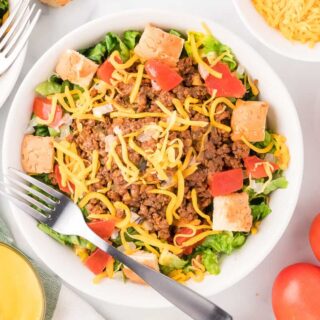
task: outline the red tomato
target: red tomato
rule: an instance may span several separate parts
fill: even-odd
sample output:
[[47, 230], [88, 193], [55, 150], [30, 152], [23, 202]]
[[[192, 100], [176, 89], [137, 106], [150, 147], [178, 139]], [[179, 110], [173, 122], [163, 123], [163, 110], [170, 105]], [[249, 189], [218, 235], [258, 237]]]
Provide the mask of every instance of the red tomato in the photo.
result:
[[314, 219], [311, 226], [309, 233], [309, 241], [312, 249], [316, 257], [320, 262], [320, 212]]
[[[47, 120], [48, 119], [51, 112], [51, 100], [44, 98], [40, 97], [36, 97], [34, 100], [33, 107], [33, 111], [35, 115], [39, 118], [43, 120]], [[57, 104], [56, 108], [56, 112], [54, 118], [54, 119], [49, 126], [52, 127], [58, 127], [63, 116], [63, 112], [61, 106]]]
[[88, 223], [88, 225], [92, 231], [96, 233], [97, 235], [105, 240], [109, 239], [115, 228], [115, 221], [113, 220], [110, 220], [106, 221], [96, 221]]
[[[248, 176], [251, 174], [252, 178], [258, 179], [263, 178], [268, 176], [265, 169], [264, 165], [261, 164], [269, 161], [263, 160], [261, 159], [256, 156], [249, 156], [251, 157], [244, 158], [244, 164], [246, 168]], [[270, 163], [273, 167], [273, 169], [270, 168], [272, 173], [280, 168], [279, 167], [278, 165], [274, 163]]]
[[101, 273], [106, 267], [108, 263], [112, 260], [113, 260], [112, 256], [111, 256], [98, 248], [86, 259], [85, 264], [90, 270], [92, 272], [97, 275]]
[[[178, 229], [177, 234], [182, 234], [182, 235], [182, 236], [177, 236], [175, 240], [176, 240], [176, 242], [179, 246], [183, 246], [183, 244], [184, 242], [189, 240], [191, 238], [189, 237], [184, 237], [183, 235], [185, 235], [191, 234], [192, 232], [191, 228], [183, 227]], [[189, 255], [191, 254], [193, 250], [199, 243], [203, 241], [202, 239], [201, 241], [193, 245], [186, 247], [184, 247], [183, 252], [184, 254]], [[202, 230], [197, 230], [195, 235], [196, 235], [202, 232]]]
[[297, 263], [282, 270], [277, 277], [274, 283], [272, 291], [272, 303], [274, 312], [277, 320], [320, 320], [320, 305], [319, 301], [320, 285], [320, 268], [311, 264], [305, 263]]
[[239, 190], [243, 187], [243, 173], [241, 169], [231, 169], [233, 170], [228, 170], [226, 171], [213, 173], [209, 176], [208, 180], [211, 194], [215, 197], [216, 196], [227, 195]]
[[[67, 186], [63, 186], [62, 183], [61, 174], [59, 168], [60, 167], [56, 164], [54, 168], [54, 175], [57, 182], [60, 190], [66, 193], [70, 194], [71, 192], [70, 188]], [[73, 189], [74, 192], [74, 186], [75, 185], [71, 184], [71, 188]]]
[[[111, 84], [110, 80], [112, 79], [112, 75], [115, 69], [108, 59], [107, 60], [106, 59], [102, 65], [101, 64], [97, 71], [97, 77], [107, 83], [107, 84]], [[117, 56], [116, 55], [115, 59], [118, 63], [122, 63], [121, 58]]]
[[151, 59], [147, 61], [145, 65], [145, 69], [147, 73], [150, 77], [153, 80], [158, 84], [163, 91], [170, 91], [181, 83], [183, 79], [177, 72], [164, 63], [160, 61]]
[[213, 90], [217, 90], [216, 95], [218, 97], [232, 97], [239, 98], [243, 97], [246, 91], [245, 87], [242, 83], [236, 76], [231, 73], [229, 67], [223, 63], [219, 62], [212, 68], [216, 71], [222, 74], [222, 78], [219, 79], [209, 74], [205, 81], [208, 92], [212, 95], [213, 94]]

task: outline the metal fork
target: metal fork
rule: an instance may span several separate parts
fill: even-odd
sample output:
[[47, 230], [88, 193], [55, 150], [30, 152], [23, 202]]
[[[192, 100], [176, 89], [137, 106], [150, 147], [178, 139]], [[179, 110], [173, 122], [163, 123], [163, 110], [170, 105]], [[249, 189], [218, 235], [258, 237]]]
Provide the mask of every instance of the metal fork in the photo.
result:
[[31, 21], [29, 21], [34, 11], [36, 6], [34, 3], [29, 10], [29, 0], [21, 0], [16, 6], [0, 29], [0, 75], [2, 75], [13, 63], [17, 58], [20, 53], [25, 46], [28, 39], [39, 18], [41, 13], [40, 9], [35, 13]]
[[[80, 236], [88, 240], [97, 247], [109, 254], [132, 270], [143, 279], [160, 294], [192, 318], [196, 320], [231, 320], [232, 318], [229, 314], [210, 301], [189, 288], [180, 284], [159, 272], [156, 271], [137, 262], [100, 238], [88, 227], [78, 206], [71, 201], [68, 197], [49, 186], [27, 175], [16, 169], [9, 168], [9, 174], [5, 176], [7, 181], [0, 183], [9, 191], [2, 191], [0, 188], [0, 193], [29, 215], [51, 227], [54, 230], [65, 235], [75, 235]], [[38, 191], [31, 187], [32, 185], [37, 187]], [[40, 199], [40, 202], [34, 198]], [[38, 211], [40, 209], [43, 214]]]

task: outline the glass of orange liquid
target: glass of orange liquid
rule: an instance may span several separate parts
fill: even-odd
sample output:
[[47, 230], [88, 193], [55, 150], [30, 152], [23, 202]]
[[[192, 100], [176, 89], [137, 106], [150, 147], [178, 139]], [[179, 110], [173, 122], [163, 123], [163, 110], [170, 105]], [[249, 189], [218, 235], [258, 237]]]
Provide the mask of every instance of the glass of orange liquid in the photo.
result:
[[25, 255], [24, 255], [18, 250], [4, 243], [0, 243], [0, 319], [13, 320], [17, 319], [22, 320], [43, 320], [45, 316], [45, 296], [43, 287], [37, 273]]

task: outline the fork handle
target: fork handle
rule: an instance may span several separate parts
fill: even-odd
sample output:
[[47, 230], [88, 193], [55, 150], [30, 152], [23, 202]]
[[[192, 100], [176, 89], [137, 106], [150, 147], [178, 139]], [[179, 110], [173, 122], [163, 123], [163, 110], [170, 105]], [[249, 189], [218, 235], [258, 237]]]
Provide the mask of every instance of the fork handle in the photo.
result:
[[163, 274], [141, 264], [137, 262], [100, 238], [88, 228], [86, 228], [81, 236], [85, 238], [102, 250], [109, 254], [132, 270], [133, 271], [165, 298], [185, 313], [195, 320], [232, 320], [232, 317], [226, 312], [212, 302], [197, 293], [189, 288], [171, 279]]

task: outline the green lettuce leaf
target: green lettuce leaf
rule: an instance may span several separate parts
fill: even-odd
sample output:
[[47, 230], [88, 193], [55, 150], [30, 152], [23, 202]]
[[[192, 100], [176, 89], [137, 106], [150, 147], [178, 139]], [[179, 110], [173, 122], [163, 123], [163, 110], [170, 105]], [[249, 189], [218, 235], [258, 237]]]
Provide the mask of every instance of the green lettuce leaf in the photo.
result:
[[254, 221], [258, 221], [263, 220], [266, 216], [270, 214], [272, 210], [271, 209], [266, 203], [262, 203], [258, 205], [250, 205], [251, 209], [251, 211], [253, 218]]
[[220, 60], [225, 63], [229, 66], [230, 70], [233, 71], [237, 68], [238, 64], [236, 59], [231, 49], [227, 46], [223, 44], [212, 35], [206, 35], [201, 32], [189, 32], [187, 41], [185, 43], [185, 48], [188, 56], [192, 56], [191, 48], [190, 35], [194, 36], [196, 43], [200, 43], [199, 51], [202, 56], [208, 56], [214, 52], [217, 57], [223, 53], [227, 54]]
[[8, 10], [9, 9], [9, 5], [8, 0], [0, 0], [0, 26], [2, 23], [2, 19], [5, 14]]
[[264, 194], [267, 195], [276, 190], [280, 188], [283, 189], [287, 188], [288, 184], [288, 183], [287, 179], [283, 176], [278, 178], [277, 178], [269, 182], [264, 191]]
[[38, 223], [38, 228], [60, 243], [64, 245], [72, 246], [76, 245], [82, 247], [91, 251], [91, 252], [95, 250], [95, 246], [85, 239], [82, 238], [78, 236], [68, 235], [64, 235], [59, 233], [55, 231], [47, 225], [42, 223]]
[[50, 136], [50, 135], [49, 131], [48, 126], [44, 125], [38, 125], [34, 127], [35, 131], [34, 134], [36, 136], [40, 136], [45, 137]]
[[134, 49], [138, 42], [141, 36], [141, 32], [137, 31], [125, 31], [123, 37], [123, 41], [127, 48], [131, 50]]
[[166, 274], [167, 274], [174, 270], [179, 269], [183, 269], [187, 264], [189, 262], [180, 258], [176, 255], [172, 253], [167, 250], [163, 250], [159, 258], [159, 262], [161, 270]]
[[216, 234], [208, 236], [201, 245], [199, 250], [201, 251], [201, 248], [209, 248], [213, 250], [215, 252], [221, 254], [231, 254], [235, 249], [239, 248], [245, 243], [246, 239], [246, 235], [242, 233], [224, 232], [222, 233]]
[[169, 34], [171, 34], [181, 38], [184, 39], [184, 37], [182, 33], [174, 29], [170, 29], [169, 32]]
[[216, 275], [220, 273], [219, 257], [217, 253], [210, 249], [207, 249], [203, 251], [202, 256], [202, 262], [207, 271], [211, 274]]
[[112, 32], [108, 32], [105, 38], [105, 43], [107, 50], [109, 56], [113, 51], [118, 50], [120, 54], [121, 58], [123, 62], [127, 61], [129, 57], [129, 50], [119, 36]]
[[35, 90], [36, 93], [44, 97], [57, 93], [60, 93], [61, 91], [61, 84], [51, 80], [48, 80], [43, 82], [38, 85], [37, 86]]

